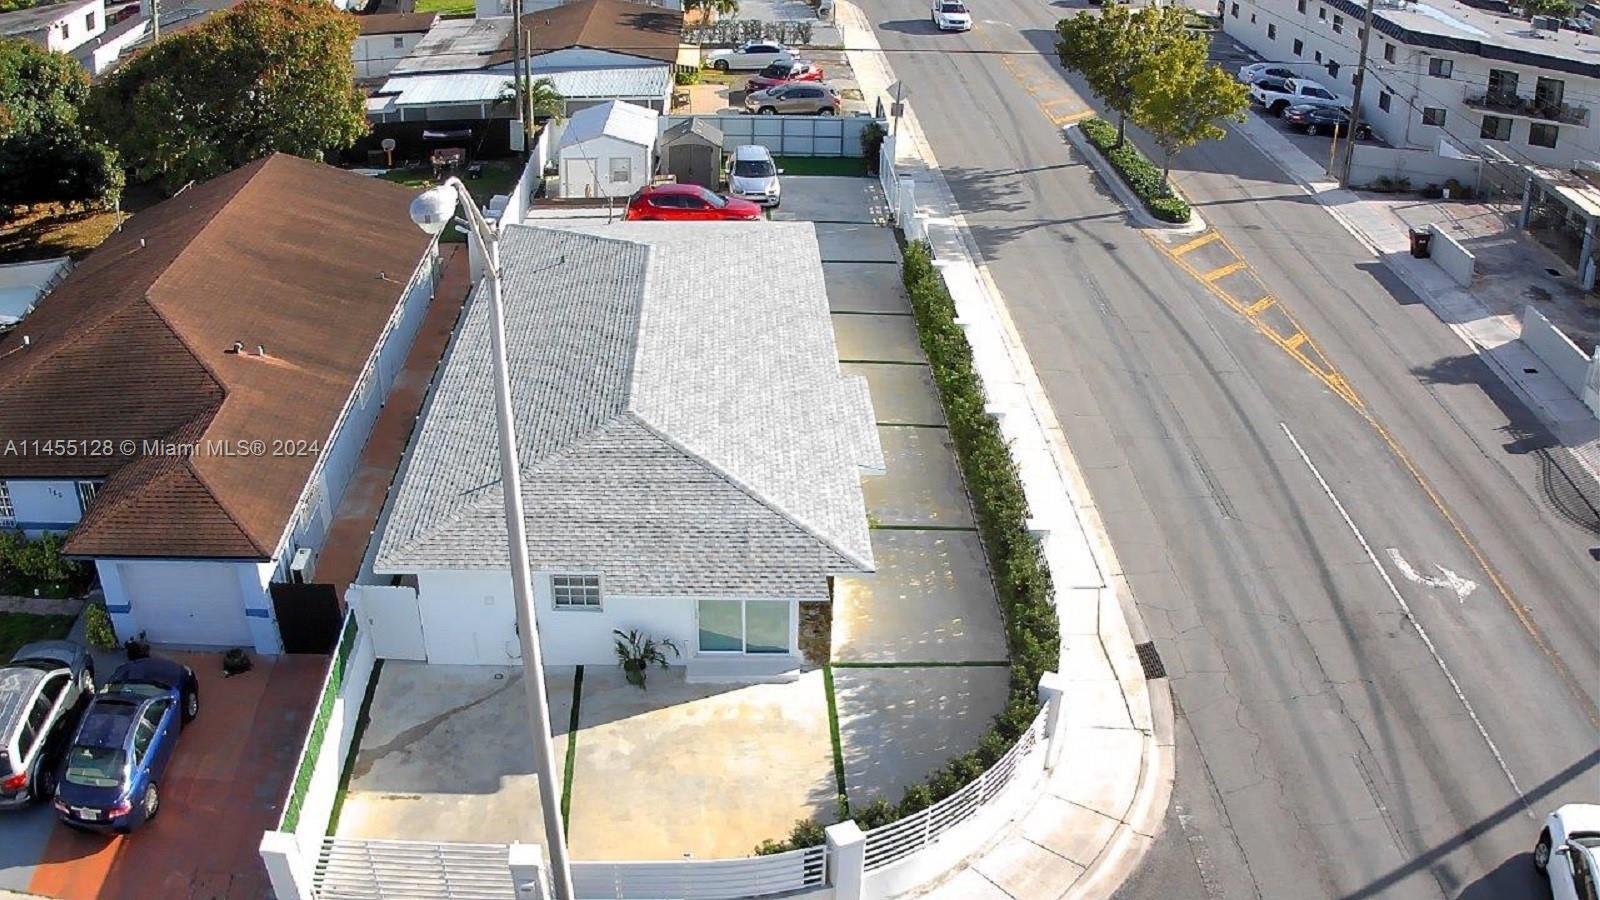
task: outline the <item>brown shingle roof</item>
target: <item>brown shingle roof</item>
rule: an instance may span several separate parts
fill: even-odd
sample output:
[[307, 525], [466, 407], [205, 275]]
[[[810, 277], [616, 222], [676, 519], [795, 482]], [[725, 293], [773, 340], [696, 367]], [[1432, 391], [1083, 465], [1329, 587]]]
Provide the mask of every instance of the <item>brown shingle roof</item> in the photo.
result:
[[[411, 190], [281, 153], [261, 160], [144, 210], [80, 264], [35, 313], [0, 340], [0, 435], [19, 442], [66, 440], [100, 454], [66, 456], [29, 453], [0, 455], [0, 478], [107, 478], [89, 516], [69, 535], [66, 550], [76, 555], [270, 558], [281, 539], [319, 454], [233, 455], [203, 452], [187, 459], [122, 449], [123, 442], [255, 441], [304, 441], [325, 444], [430, 240], [411, 224], [407, 211]], [[243, 355], [226, 352], [235, 339], [246, 345]]]
[[[566, 4], [523, 15], [524, 27], [531, 32], [531, 56], [573, 47], [605, 50], [672, 63], [677, 59], [683, 24], [683, 11], [618, 0], [577, 0]], [[514, 59], [512, 38], [509, 33], [487, 65], [498, 65]]]
[[439, 15], [435, 13], [377, 13], [358, 16], [361, 35], [371, 35], [415, 33], [425, 33], [438, 21]]

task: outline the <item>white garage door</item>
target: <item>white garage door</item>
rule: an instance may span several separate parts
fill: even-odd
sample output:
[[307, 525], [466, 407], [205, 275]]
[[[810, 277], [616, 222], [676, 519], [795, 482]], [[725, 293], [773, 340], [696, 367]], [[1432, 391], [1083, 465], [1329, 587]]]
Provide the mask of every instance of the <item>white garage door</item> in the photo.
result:
[[119, 564], [122, 583], [134, 619], [152, 643], [228, 647], [254, 645], [244, 608], [235, 566], [229, 564], [140, 562]]

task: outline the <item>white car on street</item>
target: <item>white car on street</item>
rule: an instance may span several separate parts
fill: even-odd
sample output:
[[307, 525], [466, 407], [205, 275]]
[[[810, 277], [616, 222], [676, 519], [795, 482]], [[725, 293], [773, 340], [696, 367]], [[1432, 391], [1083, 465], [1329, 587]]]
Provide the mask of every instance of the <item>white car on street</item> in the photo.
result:
[[719, 71], [760, 70], [774, 63], [782, 62], [789, 63], [795, 58], [793, 52], [786, 46], [773, 42], [750, 42], [735, 48], [727, 48], [712, 50], [706, 56], [706, 64]]
[[1255, 63], [1242, 66], [1238, 71], [1238, 79], [1245, 84], [1252, 84], [1263, 78], [1271, 78], [1281, 80], [1296, 77], [1297, 73], [1283, 65], [1271, 63]]
[[931, 19], [940, 31], [969, 31], [972, 27], [972, 19], [970, 11], [963, 3], [956, 0], [933, 0], [931, 8]]
[[1554, 900], [1594, 900], [1600, 896], [1600, 804], [1566, 804], [1548, 815], [1533, 852], [1533, 865], [1547, 876]]

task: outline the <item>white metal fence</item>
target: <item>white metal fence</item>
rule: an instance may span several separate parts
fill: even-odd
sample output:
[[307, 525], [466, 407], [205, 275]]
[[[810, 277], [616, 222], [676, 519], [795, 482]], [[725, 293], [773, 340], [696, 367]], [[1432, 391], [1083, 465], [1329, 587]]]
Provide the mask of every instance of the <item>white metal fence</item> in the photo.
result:
[[809, 157], [860, 157], [864, 154], [860, 136], [872, 119], [866, 116], [735, 115], [684, 116], [660, 116], [659, 127], [662, 132], [684, 121], [695, 118], [707, 120], [722, 132], [724, 151], [751, 144], [767, 147], [774, 155]]
[[438, 898], [442, 900], [515, 900], [515, 891], [509, 864], [509, 847], [502, 844], [433, 843], [326, 837], [316, 865], [314, 881], [318, 900], [388, 900], [392, 898]]
[[966, 820], [995, 798], [1013, 781], [1023, 760], [1041, 743], [1047, 715], [1046, 709], [1040, 713], [1014, 746], [980, 777], [950, 796], [921, 811], [889, 824], [865, 832], [865, 868], [868, 872], [899, 862], [938, 840], [941, 836]]
[[584, 900], [647, 900], [651, 898], [674, 898], [678, 900], [731, 900], [735, 898], [767, 896], [823, 886], [827, 881], [827, 847], [817, 846], [774, 855], [722, 860], [681, 860], [654, 862], [574, 862], [572, 867], [575, 894]]

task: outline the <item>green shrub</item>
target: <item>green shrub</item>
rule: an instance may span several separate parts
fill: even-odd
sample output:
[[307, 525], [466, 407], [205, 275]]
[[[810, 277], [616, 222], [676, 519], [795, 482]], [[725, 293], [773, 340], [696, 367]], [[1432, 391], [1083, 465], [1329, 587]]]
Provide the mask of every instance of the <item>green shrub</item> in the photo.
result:
[[1191, 210], [1187, 202], [1178, 196], [1164, 177], [1161, 169], [1151, 162], [1128, 140], [1118, 147], [1116, 141], [1117, 129], [1109, 123], [1095, 117], [1082, 122], [1079, 126], [1086, 139], [1108, 160], [1127, 186], [1135, 193], [1150, 214], [1160, 220], [1180, 224], [1187, 223], [1191, 217]]
[[808, 818], [795, 821], [788, 838], [780, 841], [766, 839], [754, 848], [755, 855], [774, 855], [792, 850], [823, 845], [826, 840], [825, 827], [813, 819]]
[[932, 805], [933, 801], [931, 790], [926, 783], [909, 785], [905, 790], [898, 808], [899, 817], [907, 817]]
[[59, 534], [48, 533], [36, 540], [27, 540], [21, 531], [0, 531], [0, 593], [59, 598], [75, 595], [87, 587], [91, 580], [88, 566], [64, 558], [60, 552], [65, 539]]
[[675, 74], [674, 79], [676, 86], [685, 86], [698, 84], [701, 80], [701, 72], [697, 69], [679, 69]]
[[91, 603], [85, 609], [85, 638], [92, 647], [103, 650], [113, 650], [118, 648], [119, 644], [109, 615], [105, 608], [97, 603]]
[[894, 822], [899, 816], [897, 808], [885, 799], [880, 797], [854, 809], [852, 818], [863, 831], [870, 830]]

